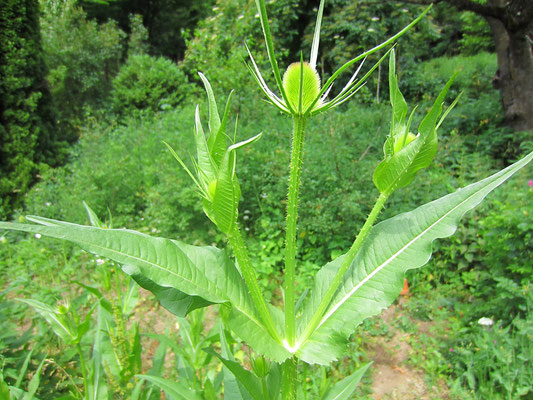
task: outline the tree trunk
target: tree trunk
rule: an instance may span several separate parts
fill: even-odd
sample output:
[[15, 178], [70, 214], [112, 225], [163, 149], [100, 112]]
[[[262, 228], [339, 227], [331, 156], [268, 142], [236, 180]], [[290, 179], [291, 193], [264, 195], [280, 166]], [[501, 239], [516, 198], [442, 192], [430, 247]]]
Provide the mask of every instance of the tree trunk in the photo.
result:
[[521, 30], [515, 32], [509, 31], [501, 20], [491, 17], [486, 17], [492, 32], [495, 43], [499, 69], [494, 80], [495, 87], [500, 90], [502, 103], [507, 123], [515, 130], [533, 130], [533, 55], [531, 46], [526, 33]]

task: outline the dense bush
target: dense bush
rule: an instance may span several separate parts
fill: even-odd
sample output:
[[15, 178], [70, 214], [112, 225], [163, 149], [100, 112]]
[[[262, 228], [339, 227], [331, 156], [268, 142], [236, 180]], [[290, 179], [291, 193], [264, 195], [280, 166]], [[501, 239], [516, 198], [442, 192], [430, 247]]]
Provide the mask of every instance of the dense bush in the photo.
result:
[[0, 188], [0, 218], [6, 218], [14, 208], [20, 206], [20, 195], [24, 194], [34, 180], [38, 163], [54, 165], [62, 161], [64, 153], [57, 147], [62, 138], [55, 125], [55, 114], [51, 104], [50, 94], [45, 82], [46, 71], [41, 52], [41, 37], [39, 29], [39, 6], [36, 0], [25, 1], [7, 0], [0, 7]]
[[125, 33], [117, 27], [116, 23], [112, 21], [101, 24], [87, 18], [82, 8], [78, 6], [74, 0], [67, 0], [63, 2], [45, 2], [41, 24], [45, 62], [49, 69], [48, 79], [55, 104], [59, 112], [59, 120], [75, 137], [86, 113], [104, 107], [111, 87], [111, 81], [118, 71], [124, 54], [124, 45]]
[[175, 107], [179, 104], [190, 91], [187, 78], [177, 65], [171, 61], [162, 57], [154, 57], [144, 54], [137, 54], [129, 57], [127, 61], [121, 68], [117, 76], [113, 79], [112, 102], [113, 108], [116, 113], [123, 116], [133, 115], [140, 110], [159, 111]]

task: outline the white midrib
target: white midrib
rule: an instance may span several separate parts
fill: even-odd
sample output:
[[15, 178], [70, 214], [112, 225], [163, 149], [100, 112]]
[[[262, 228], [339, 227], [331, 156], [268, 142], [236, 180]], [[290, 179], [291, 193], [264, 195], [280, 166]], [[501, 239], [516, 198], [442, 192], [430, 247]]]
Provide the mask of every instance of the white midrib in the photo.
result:
[[[416, 242], [434, 227], [469, 200], [474, 196], [480, 193], [483, 190], [478, 190], [450, 210], [410, 241], [362, 280], [347, 293], [340, 301], [330, 308], [330, 309], [324, 316], [314, 331], [315, 332], [345, 303], [351, 296], [371, 279], [384, 268], [388, 265], [408, 248]], [[490, 184], [482, 188], [486, 189]]]

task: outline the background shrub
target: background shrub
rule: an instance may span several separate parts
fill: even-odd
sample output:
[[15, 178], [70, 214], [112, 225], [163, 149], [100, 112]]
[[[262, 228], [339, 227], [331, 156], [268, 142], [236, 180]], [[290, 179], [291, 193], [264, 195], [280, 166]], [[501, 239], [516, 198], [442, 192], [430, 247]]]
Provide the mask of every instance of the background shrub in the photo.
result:
[[189, 90], [187, 78], [177, 65], [170, 60], [160, 57], [154, 57], [144, 54], [137, 54], [129, 57], [127, 61], [121, 68], [119, 73], [113, 80], [112, 102], [114, 111], [120, 115], [132, 115], [141, 110], [158, 111], [175, 107], [182, 101]]
[[93, 20], [88, 19], [82, 8], [73, 0], [66, 0], [62, 2], [44, 2], [43, 7], [43, 16], [41, 22], [41, 30], [43, 37], [43, 46], [45, 62], [49, 69], [48, 80], [56, 107], [59, 111], [58, 119], [65, 129], [71, 132], [73, 136], [77, 137], [85, 116], [93, 111], [105, 108], [111, 87], [111, 81], [118, 71], [124, 54], [124, 42], [126, 34], [118, 28], [116, 22], [111, 21], [100, 24]]
[[56, 115], [51, 102], [50, 93], [45, 83], [46, 69], [43, 59], [41, 45], [41, 35], [39, 29], [39, 3], [34, 0], [5, 0], [0, 6], [0, 219], [6, 219], [16, 207], [21, 207], [20, 199], [34, 181], [39, 162], [55, 166], [64, 160], [65, 152], [61, 150], [64, 138], [55, 123]]

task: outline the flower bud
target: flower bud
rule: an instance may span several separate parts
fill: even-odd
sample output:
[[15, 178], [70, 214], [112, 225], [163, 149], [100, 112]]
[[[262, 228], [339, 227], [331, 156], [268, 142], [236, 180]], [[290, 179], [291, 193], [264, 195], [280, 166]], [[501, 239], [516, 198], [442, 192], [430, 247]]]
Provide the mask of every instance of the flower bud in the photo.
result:
[[403, 134], [394, 139], [394, 153], [398, 152], [405, 147], [411, 142], [416, 139], [416, 136], [412, 133], [410, 132], [405, 135]]
[[267, 376], [270, 370], [270, 365], [268, 361], [266, 360], [264, 356], [259, 356], [257, 357], [252, 359], [252, 368], [254, 372], [259, 378], [263, 378]]
[[[303, 63], [303, 68], [301, 62], [297, 62], [290, 65], [287, 69], [283, 77], [283, 87], [291, 107], [299, 114], [302, 114], [306, 112], [320, 93], [320, 78], [317, 72], [306, 62]], [[301, 111], [300, 108], [300, 83], [302, 75], [302, 68], [303, 70], [302, 99], [301, 100]]]

